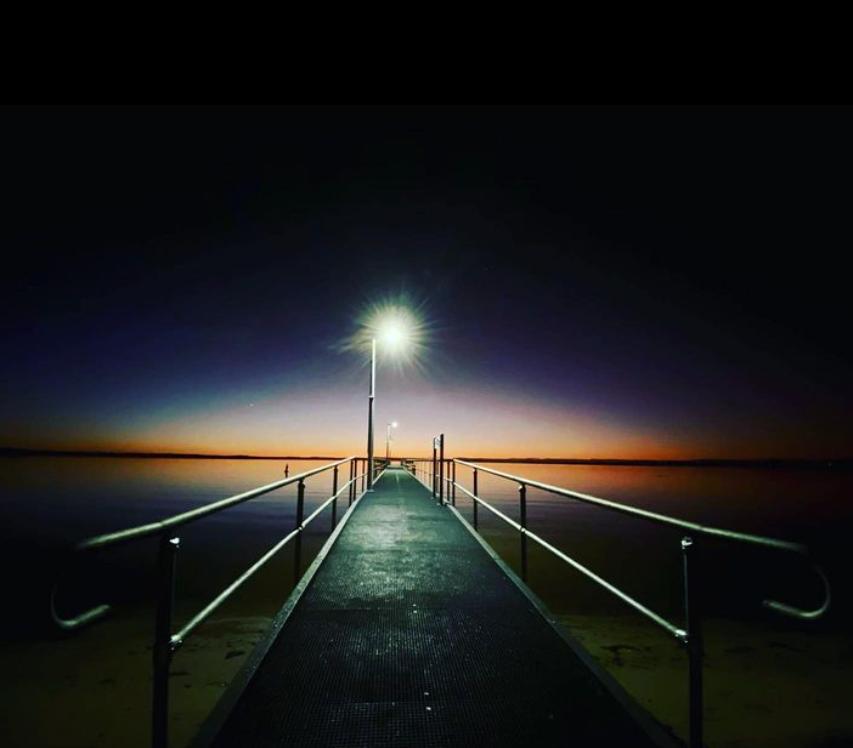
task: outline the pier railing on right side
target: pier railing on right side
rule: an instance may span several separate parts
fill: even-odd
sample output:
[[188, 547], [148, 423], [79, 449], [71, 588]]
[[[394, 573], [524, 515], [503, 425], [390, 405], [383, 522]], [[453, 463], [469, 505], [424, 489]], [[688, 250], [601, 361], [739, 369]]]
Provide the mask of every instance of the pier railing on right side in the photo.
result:
[[[821, 583], [824, 597], [821, 605], [812, 609], [804, 609], [775, 600], [764, 600], [763, 605], [770, 610], [801, 620], [813, 620], [822, 616], [829, 608], [831, 597], [830, 585], [820, 566], [812, 559], [808, 548], [802, 544], [698, 524], [583, 493], [551, 485], [470, 462], [444, 456], [444, 434], [432, 441], [432, 459], [408, 459], [403, 464], [431, 490], [433, 497], [444, 505], [450, 505], [455, 512], [457, 491], [471, 499], [473, 508], [473, 528], [478, 529], [478, 507], [483, 507], [519, 533], [520, 541], [522, 580], [527, 581], [528, 540], [535, 543], [620, 599], [673, 636], [686, 649], [688, 660], [689, 729], [689, 748], [703, 748], [703, 644], [700, 576], [696, 572], [696, 539], [703, 537], [750, 545], [772, 550], [796, 554], [809, 564]], [[685, 622], [681, 626], [665, 618], [530, 530], [527, 523], [527, 488], [535, 488], [554, 495], [578, 501], [684, 531], [680, 544], [683, 566], [683, 579]], [[518, 484], [520, 522], [515, 521], [479, 496], [479, 476], [481, 472]], [[458, 464], [472, 470], [472, 486], [469, 490], [459, 482], [456, 475]], [[460, 520], [467, 522], [457, 511]]]

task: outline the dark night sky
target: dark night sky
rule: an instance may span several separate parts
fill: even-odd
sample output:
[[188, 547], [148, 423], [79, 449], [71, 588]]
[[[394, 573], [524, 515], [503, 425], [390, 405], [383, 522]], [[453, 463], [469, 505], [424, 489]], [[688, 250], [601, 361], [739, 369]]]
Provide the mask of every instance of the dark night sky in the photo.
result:
[[420, 369], [379, 366], [378, 421], [398, 419], [401, 451], [424, 452], [434, 431], [445, 430], [457, 453], [590, 457], [853, 456], [849, 280], [852, 109], [320, 109], [5, 109], [0, 112], [2, 143], [3, 348], [0, 445], [267, 452], [341, 452], [362, 450], [367, 383], [363, 356], [338, 350], [364, 306], [405, 297], [418, 306], [431, 328]]

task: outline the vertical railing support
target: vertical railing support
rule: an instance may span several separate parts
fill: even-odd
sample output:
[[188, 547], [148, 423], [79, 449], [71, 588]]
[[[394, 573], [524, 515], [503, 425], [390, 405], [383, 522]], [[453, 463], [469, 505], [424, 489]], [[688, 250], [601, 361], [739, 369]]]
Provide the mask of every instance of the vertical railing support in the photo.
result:
[[354, 477], [355, 473], [354, 468], [355, 461], [350, 459], [349, 470], [348, 497], [348, 505], [351, 506], [352, 504], [354, 492]]
[[439, 447], [440, 451], [439, 468], [439, 499], [441, 504], [444, 505], [445, 487], [444, 472], [445, 468], [444, 445], [444, 434], [440, 434], [440, 438]]
[[[522, 528], [526, 529], [527, 525], [526, 484], [520, 484], [518, 489], [519, 493], [520, 511], [520, 523]], [[521, 559], [522, 579], [527, 582], [527, 533], [521, 532]]]
[[684, 575], [684, 594], [686, 625], [686, 644], [688, 657], [689, 717], [689, 748], [702, 748], [703, 740], [703, 641], [701, 621], [700, 592], [699, 584], [701, 577], [695, 553], [694, 540], [688, 536], [681, 539]]
[[[473, 506], [473, 524], [475, 531], [478, 527], [478, 503], [476, 500], [472, 500]], [[473, 471], [473, 495], [478, 498], [478, 470], [475, 468]]]
[[168, 744], [169, 678], [173, 650], [171, 639], [171, 631], [174, 601], [175, 557], [180, 544], [180, 539], [176, 537], [172, 538], [163, 535], [160, 539], [158, 555], [158, 599], [156, 612], [155, 637], [153, 652], [152, 734], [152, 748], [165, 748]]
[[331, 529], [334, 530], [337, 519], [337, 503], [338, 481], [338, 466], [336, 465], [333, 471], [333, 479], [332, 496], [336, 497], [332, 500], [331, 524]]
[[451, 482], [450, 487], [452, 504], [455, 508], [456, 504], [456, 464], [455, 459], [450, 461], [451, 475]]
[[298, 584], [301, 574], [302, 525], [304, 517], [304, 503], [305, 485], [304, 480], [300, 480], [298, 484], [297, 495], [297, 507], [295, 528], [299, 530], [298, 534], [294, 537], [294, 586]]

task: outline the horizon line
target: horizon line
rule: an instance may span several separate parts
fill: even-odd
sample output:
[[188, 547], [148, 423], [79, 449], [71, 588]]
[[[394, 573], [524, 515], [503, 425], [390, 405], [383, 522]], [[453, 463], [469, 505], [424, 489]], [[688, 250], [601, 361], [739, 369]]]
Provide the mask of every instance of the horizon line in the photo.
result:
[[[754, 458], [729, 458], [725, 457], [670, 459], [624, 458], [522, 457], [460, 456], [453, 459], [475, 462], [547, 464], [665, 466], [735, 466], [740, 465], [789, 466], [853, 467], [853, 457], [795, 458], [766, 457]], [[58, 449], [0, 446], [0, 456], [12, 457], [41, 456], [61, 456], [131, 458], [270, 460], [339, 460], [345, 457], [324, 455], [280, 455], [222, 454], [207, 453]], [[414, 459], [430, 461], [428, 457], [414, 457], [406, 455], [391, 460]], [[365, 455], [355, 455], [360, 459], [366, 459]], [[377, 460], [385, 459], [376, 455]]]

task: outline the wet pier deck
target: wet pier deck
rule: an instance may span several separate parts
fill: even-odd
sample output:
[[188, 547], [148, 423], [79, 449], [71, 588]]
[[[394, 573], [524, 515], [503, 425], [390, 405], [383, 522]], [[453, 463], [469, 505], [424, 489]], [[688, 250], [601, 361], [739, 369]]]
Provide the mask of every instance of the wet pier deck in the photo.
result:
[[623, 695], [603, 685], [581, 653], [577, 653], [544, 617], [533, 600], [448, 507], [440, 506], [414, 477], [403, 469], [389, 469], [357, 504], [261, 660], [243, 686], [226, 701], [199, 737], [200, 743], [227, 746], [627, 746], [637, 748], [668, 743], [651, 722], [643, 725]]

